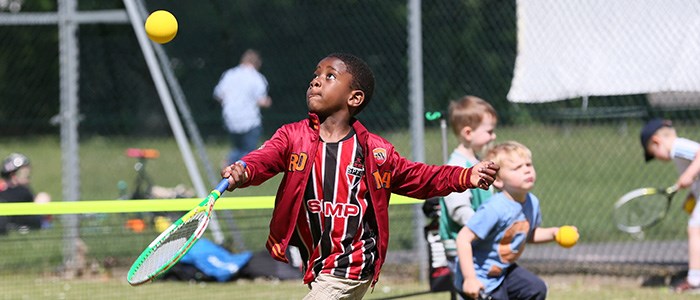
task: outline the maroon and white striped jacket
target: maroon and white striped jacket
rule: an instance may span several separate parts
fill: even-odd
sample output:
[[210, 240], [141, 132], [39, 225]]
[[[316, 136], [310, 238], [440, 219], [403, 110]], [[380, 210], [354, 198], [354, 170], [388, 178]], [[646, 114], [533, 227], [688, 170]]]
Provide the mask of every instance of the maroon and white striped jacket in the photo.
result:
[[[296, 224], [298, 213], [304, 200], [304, 193], [310, 174], [320, 140], [319, 131], [319, 118], [310, 112], [308, 119], [284, 125], [258, 149], [241, 158], [246, 163], [249, 180], [241, 187], [261, 184], [270, 178], [280, 173], [285, 173], [277, 192], [266, 247], [274, 259], [288, 263], [285, 253]], [[363, 149], [365, 160], [365, 178], [376, 220], [378, 232], [378, 256], [375, 261], [373, 285], [377, 282], [386, 254], [389, 236], [388, 207], [391, 193], [422, 199], [447, 195], [453, 192], [462, 192], [471, 187], [468, 169], [454, 166], [438, 166], [410, 161], [399, 154], [391, 143], [379, 136], [370, 132], [357, 120], [352, 120], [351, 124]], [[308, 279], [303, 282], [308, 283], [314, 278]]]

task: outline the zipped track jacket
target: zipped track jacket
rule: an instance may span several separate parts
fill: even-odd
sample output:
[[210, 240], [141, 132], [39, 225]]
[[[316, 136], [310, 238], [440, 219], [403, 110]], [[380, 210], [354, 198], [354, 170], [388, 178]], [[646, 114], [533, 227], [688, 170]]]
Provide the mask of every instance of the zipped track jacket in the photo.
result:
[[[283, 177], [277, 192], [266, 247], [274, 259], [288, 263], [285, 253], [295, 227], [297, 217], [303, 201], [304, 191], [308, 181], [320, 139], [319, 132], [319, 118], [311, 112], [308, 119], [284, 125], [258, 149], [251, 152], [242, 158], [246, 165], [248, 180], [242, 187], [261, 184], [279, 173], [283, 173]], [[372, 285], [377, 282], [381, 268], [385, 260], [389, 237], [388, 208], [391, 194], [394, 193], [418, 199], [445, 196], [453, 192], [461, 192], [472, 187], [469, 181], [471, 168], [444, 165], [438, 166], [410, 161], [399, 154], [391, 143], [379, 136], [370, 132], [357, 120], [353, 119], [351, 123], [362, 146], [365, 162], [365, 176], [378, 228], [378, 256], [375, 263]]]

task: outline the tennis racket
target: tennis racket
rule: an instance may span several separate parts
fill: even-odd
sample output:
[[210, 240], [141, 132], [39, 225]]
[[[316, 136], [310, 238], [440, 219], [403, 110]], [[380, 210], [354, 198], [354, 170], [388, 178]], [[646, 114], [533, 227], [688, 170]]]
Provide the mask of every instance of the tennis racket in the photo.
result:
[[127, 275], [127, 281], [133, 286], [138, 285], [152, 281], [167, 271], [180, 260], [203, 234], [208, 225], [215, 202], [228, 187], [228, 179], [224, 178], [217, 186], [207, 197], [194, 208], [177, 220], [156, 238], [149, 245], [136, 260], [131, 267]]
[[643, 229], [653, 226], [665, 217], [673, 197], [680, 188], [676, 185], [666, 188], [642, 188], [633, 190], [624, 195], [615, 203], [614, 212], [614, 218], [617, 226], [621, 231], [633, 234], [638, 234], [643, 233]]
[[481, 300], [491, 300], [493, 299], [492, 296], [488, 295], [483, 289], [479, 291], [478, 299]]

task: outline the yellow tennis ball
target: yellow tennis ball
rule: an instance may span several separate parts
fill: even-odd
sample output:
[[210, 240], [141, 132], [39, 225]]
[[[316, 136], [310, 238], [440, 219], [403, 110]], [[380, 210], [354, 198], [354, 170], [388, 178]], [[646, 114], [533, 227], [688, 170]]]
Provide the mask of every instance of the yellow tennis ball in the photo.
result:
[[684, 203], [683, 204], [683, 210], [687, 213], [691, 215], [696, 205], [696, 200], [692, 193], [689, 193]]
[[145, 22], [145, 30], [150, 39], [157, 43], [162, 44], [170, 42], [175, 36], [178, 30], [178, 24], [176, 19], [170, 12], [163, 10], [156, 10], [149, 15]]
[[561, 246], [565, 248], [569, 248], [575, 245], [579, 239], [579, 235], [576, 229], [572, 226], [561, 226], [558, 231], [555, 237], [556, 242]]
[[162, 232], [166, 230], [172, 223], [169, 218], [162, 216], [158, 216], [154, 218], [155, 227], [158, 232]]

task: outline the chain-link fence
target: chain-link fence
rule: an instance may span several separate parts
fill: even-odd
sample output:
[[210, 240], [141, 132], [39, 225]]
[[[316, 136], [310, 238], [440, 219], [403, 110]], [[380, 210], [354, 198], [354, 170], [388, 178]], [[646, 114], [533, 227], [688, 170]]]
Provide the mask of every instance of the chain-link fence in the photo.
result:
[[[518, 140], [532, 149], [539, 178], [534, 192], [542, 201], [544, 226], [577, 225], [582, 237], [578, 245], [570, 250], [551, 245], [529, 245], [522, 262], [552, 272], [591, 271], [643, 275], [631, 265], [669, 272], [684, 268], [687, 258], [685, 228], [688, 217], [679, 208], [686, 193], [682, 191], [671, 207], [670, 216], [648, 231], [643, 242], [617, 231], [611, 219], [612, 205], [619, 196], [636, 187], [670, 185], [676, 180], [674, 166], [656, 161], [644, 163], [638, 135], [644, 119], [661, 116], [673, 119], [680, 135], [698, 141], [698, 96], [691, 93], [636, 94], [620, 96], [591, 96], [538, 104], [511, 103], [505, 98], [511, 86], [518, 47], [516, 1], [427, 1], [422, 4], [424, 106], [427, 111], [444, 111], [450, 101], [468, 93], [488, 100], [498, 111], [497, 141]], [[219, 167], [229, 147], [217, 102], [212, 99], [212, 91], [223, 71], [236, 65], [245, 48], [258, 49], [263, 57], [262, 70], [269, 82], [273, 106], [263, 111], [265, 137], [271, 135], [280, 125], [306, 117], [304, 94], [318, 60], [332, 52], [349, 52], [364, 58], [374, 70], [377, 81], [374, 99], [359, 117], [369, 128], [393, 142], [404, 156], [412, 157], [410, 123], [407, 1], [228, 1], [209, 0], [205, 1], [146, 1], [147, 10], [168, 9], [178, 18], [180, 31], [173, 41], [163, 46], [215, 169]], [[119, 181], [125, 181], [131, 190], [135, 158], [124, 155], [127, 148], [158, 148], [161, 156], [147, 163], [156, 185], [192, 187], [133, 29], [130, 24], [117, 22], [80, 23], [77, 34], [80, 166], [80, 200], [115, 199], [120, 197]], [[58, 23], [63, 21], [54, 15], [62, 2], [37, 0], [0, 2], [0, 153], [25, 152], [34, 163], [33, 189], [52, 193], [54, 201], [62, 201], [60, 140], [61, 76]], [[2, 264], [5, 273], [27, 270], [55, 271], [62, 265], [61, 248], [26, 241], [33, 238], [53, 245], [60, 240], [62, 217], [54, 219], [54, 232], [0, 237], [2, 252], [14, 254]], [[122, 219], [88, 215], [81, 219], [81, 235], [90, 250], [88, 257], [99, 263], [109, 259], [123, 269], [143, 245], [137, 241], [116, 251], [101, 250], [125, 237], [100, 240], [102, 229], [127, 235]], [[414, 218], [410, 206], [394, 206], [392, 212], [389, 264], [399, 261], [412, 271], [418, 264], [414, 247]], [[233, 226], [226, 220], [235, 219], [240, 228], [248, 250], [263, 250], [269, 211], [252, 214], [238, 211], [220, 221], [228, 237]], [[426, 162], [442, 164], [439, 123], [426, 122]], [[92, 1], [78, 1], [79, 12], [122, 11], [123, 1]], [[237, 195], [274, 195], [277, 179], [261, 187], [236, 191]], [[16, 245], [41, 248], [52, 253], [32, 258]], [[23, 13], [33, 13], [37, 24], [21, 24], [17, 18]], [[448, 151], [456, 147], [456, 140], [448, 129]], [[661, 26], [658, 35], [669, 34]]]

